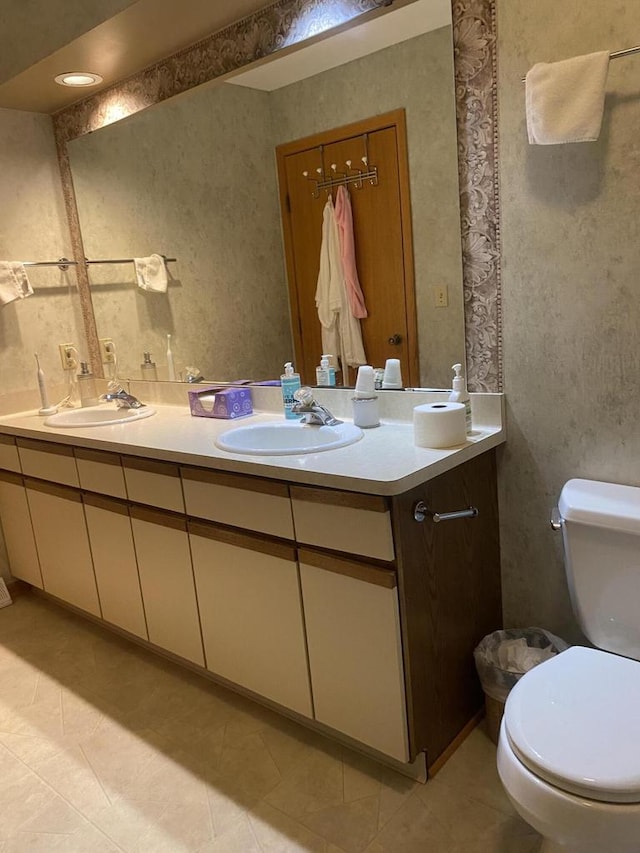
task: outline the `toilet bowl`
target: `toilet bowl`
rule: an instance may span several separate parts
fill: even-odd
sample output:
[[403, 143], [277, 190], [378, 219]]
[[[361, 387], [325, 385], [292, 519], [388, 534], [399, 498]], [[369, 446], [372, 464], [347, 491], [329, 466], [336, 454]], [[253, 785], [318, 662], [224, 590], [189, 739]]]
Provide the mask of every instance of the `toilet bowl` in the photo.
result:
[[638, 853], [640, 849], [640, 664], [611, 654], [580, 647], [574, 647], [524, 676], [509, 695], [501, 728], [498, 749], [498, 772], [510, 800], [521, 817], [544, 837], [544, 853]]
[[505, 707], [498, 747], [498, 772], [509, 798], [520, 816], [543, 836], [543, 853], [640, 853], [640, 607], [640, 488], [583, 480], [570, 480], [563, 488], [558, 507], [558, 528], [562, 529], [567, 580], [574, 612], [585, 635], [597, 648], [573, 647], [526, 673], [510, 693]]

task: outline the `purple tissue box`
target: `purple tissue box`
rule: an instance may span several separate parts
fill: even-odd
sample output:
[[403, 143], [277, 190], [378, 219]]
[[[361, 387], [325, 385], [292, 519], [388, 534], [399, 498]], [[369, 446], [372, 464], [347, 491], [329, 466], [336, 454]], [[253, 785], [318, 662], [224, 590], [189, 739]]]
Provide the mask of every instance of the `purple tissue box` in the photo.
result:
[[191, 416], [230, 419], [236, 419], [253, 414], [251, 390], [247, 387], [228, 387], [213, 386], [206, 388], [188, 391]]

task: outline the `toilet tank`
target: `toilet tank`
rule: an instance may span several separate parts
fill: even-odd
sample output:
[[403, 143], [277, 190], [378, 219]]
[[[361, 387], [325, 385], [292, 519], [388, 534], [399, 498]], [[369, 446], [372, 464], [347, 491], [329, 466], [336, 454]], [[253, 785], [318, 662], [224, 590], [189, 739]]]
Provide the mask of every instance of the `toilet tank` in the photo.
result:
[[640, 660], [640, 488], [572, 478], [562, 489], [558, 507], [562, 521], [566, 573], [574, 611], [585, 635], [598, 648]]

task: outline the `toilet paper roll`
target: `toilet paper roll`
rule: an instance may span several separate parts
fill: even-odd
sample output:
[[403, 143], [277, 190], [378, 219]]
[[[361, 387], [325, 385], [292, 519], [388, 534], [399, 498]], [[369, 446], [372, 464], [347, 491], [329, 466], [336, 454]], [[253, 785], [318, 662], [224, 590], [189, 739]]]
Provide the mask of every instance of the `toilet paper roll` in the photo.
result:
[[436, 448], [444, 448], [466, 443], [466, 413], [464, 404], [455, 402], [443, 402], [426, 404], [415, 407], [413, 416], [414, 430], [414, 444], [419, 447]]

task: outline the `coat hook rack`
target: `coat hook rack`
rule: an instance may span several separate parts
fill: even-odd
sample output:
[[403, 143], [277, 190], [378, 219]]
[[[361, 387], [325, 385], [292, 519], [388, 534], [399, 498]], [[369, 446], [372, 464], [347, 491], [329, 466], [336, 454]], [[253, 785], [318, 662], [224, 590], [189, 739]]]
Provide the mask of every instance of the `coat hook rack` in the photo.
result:
[[[338, 163], [331, 163], [327, 174], [321, 166], [315, 169], [317, 177], [310, 174], [309, 170], [304, 170], [301, 175], [313, 184], [312, 194], [315, 199], [319, 198], [323, 190], [329, 192], [335, 187], [342, 185], [351, 185], [356, 189], [362, 189], [365, 181], [375, 187], [378, 183], [378, 170], [377, 166], [369, 164], [368, 139], [368, 134], [363, 134], [364, 154], [361, 158], [363, 169], [355, 167], [352, 159], [345, 160], [344, 172], [338, 169]], [[317, 147], [322, 161], [323, 146]]]

